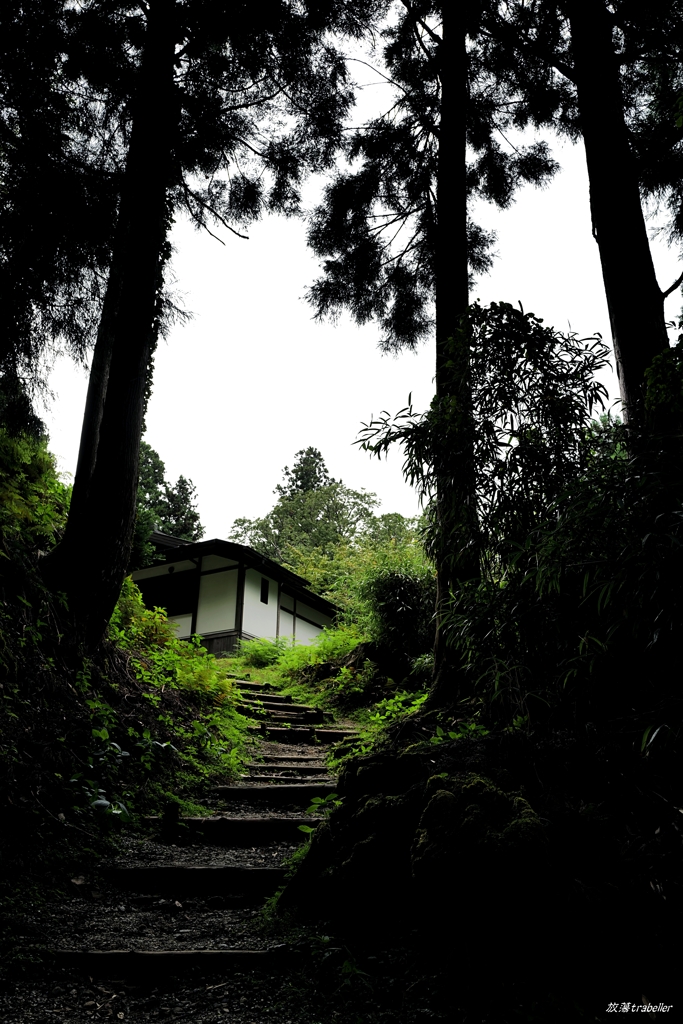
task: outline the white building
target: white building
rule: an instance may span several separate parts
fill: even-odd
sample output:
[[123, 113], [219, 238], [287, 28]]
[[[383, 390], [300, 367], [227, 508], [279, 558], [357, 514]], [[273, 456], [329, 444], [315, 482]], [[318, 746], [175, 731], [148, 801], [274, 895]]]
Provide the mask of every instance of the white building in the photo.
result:
[[219, 539], [190, 543], [159, 533], [153, 533], [151, 539], [159, 553], [159, 563], [133, 573], [132, 578], [139, 587], [146, 605], [164, 607], [170, 620], [177, 622], [179, 638], [200, 634], [204, 647], [216, 654], [234, 649], [238, 639], [290, 637], [300, 644], [309, 644], [324, 626], [330, 625], [338, 608], [307, 589], [307, 581], [246, 546]]

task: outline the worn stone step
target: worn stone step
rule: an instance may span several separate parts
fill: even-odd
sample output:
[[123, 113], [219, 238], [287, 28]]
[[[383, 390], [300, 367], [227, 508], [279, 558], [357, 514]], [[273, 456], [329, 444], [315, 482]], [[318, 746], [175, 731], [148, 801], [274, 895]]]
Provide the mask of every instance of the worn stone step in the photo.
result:
[[314, 726], [304, 727], [298, 725], [283, 727], [285, 726], [274, 726], [266, 721], [258, 724], [248, 726], [248, 731], [252, 733], [258, 734], [265, 739], [271, 739], [283, 743], [304, 743], [311, 744], [315, 742], [315, 737]]
[[101, 869], [102, 876], [111, 883], [130, 892], [143, 893], [171, 893], [179, 895], [206, 895], [248, 897], [263, 896], [274, 892], [284, 879], [286, 869], [277, 867], [260, 868], [243, 866], [164, 864], [160, 865], [130, 866], [118, 865]]
[[293, 722], [310, 722], [316, 724], [312, 718], [317, 717], [315, 712], [297, 711], [292, 705], [292, 710], [282, 711], [279, 710], [265, 709], [262, 716], [270, 721]]
[[335, 786], [330, 783], [290, 783], [276, 786], [260, 785], [235, 785], [215, 787], [214, 793], [224, 800], [249, 802], [256, 801], [265, 801], [282, 804], [296, 803], [303, 805], [310, 803], [313, 797], [325, 797], [335, 792]]
[[293, 726], [289, 728], [274, 726], [266, 722], [247, 727], [250, 732], [261, 734], [264, 739], [282, 743], [295, 743], [312, 744], [318, 742], [323, 745], [339, 742], [345, 739], [355, 739], [359, 733], [350, 730], [327, 728], [303, 728], [299, 726]]
[[291, 726], [299, 728], [309, 726], [313, 728], [316, 723], [308, 723], [303, 716], [276, 717], [267, 713], [255, 720], [255, 724], [258, 723], [259, 731], [262, 723], [262, 725], [269, 728], [272, 725], [276, 727]]
[[300, 716], [310, 720], [311, 716], [321, 716], [326, 713], [316, 708], [293, 704], [288, 705], [277, 705], [266, 707], [262, 706], [263, 710], [273, 717], [281, 717], [285, 719], [295, 716]]
[[359, 737], [358, 731], [339, 728], [331, 728], [320, 728], [316, 729], [315, 734], [319, 741], [324, 744], [339, 742], [343, 740], [353, 740]]
[[322, 744], [329, 744], [349, 740], [354, 740], [359, 736], [356, 731], [331, 727], [327, 728], [318, 727], [307, 730], [297, 727], [293, 727], [289, 729], [278, 727], [265, 723], [261, 726], [253, 727], [253, 731], [261, 731], [267, 739], [285, 743], [306, 742], [318, 742]]
[[292, 697], [273, 693], [261, 693], [249, 691], [249, 696], [241, 695], [240, 701], [247, 704], [267, 702], [268, 704], [277, 705], [285, 704], [292, 705]]
[[286, 762], [290, 763], [299, 762], [308, 763], [315, 762], [322, 763], [322, 753], [308, 754], [292, 754], [276, 753], [272, 754], [259, 752], [259, 756], [263, 758], [264, 762]]
[[[318, 775], [302, 776], [263, 774], [264, 775], [254, 774], [256, 775], [241, 776], [241, 784], [253, 784], [272, 783], [278, 787], [284, 784], [304, 784], [309, 782], [316, 783], [321, 780]], [[335, 782], [334, 777], [327, 773], [324, 778], [324, 781]]]
[[275, 692], [274, 689], [270, 683], [263, 683], [247, 680], [234, 680], [239, 689], [247, 691], [271, 691]]
[[295, 715], [303, 716], [310, 721], [334, 721], [331, 715], [315, 707], [295, 704], [280, 704], [267, 701], [261, 702], [239, 702], [238, 707], [244, 712], [257, 711], [270, 713], [274, 716], [281, 716], [287, 718]]
[[327, 766], [320, 764], [294, 764], [290, 762], [276, 762], [270, 761], [265, 764], [250, 763], [246, 766], [252, 774], [285, 772], [290, 773], [297, 773], [308, 775], [328, 775], [329, 773]]
[[[314, 816], [288, 817], [267, 816], [259, 817], [230, 817], [217, 815], [206, 817], [182, 817], [174, 828], [173, 836], [185, 836], [214, 845], [237, 847], [247, 847], [265, 845], [272, 842], [286, 842], [295, 843], [301, 841], [302, 835], [298, 825], [315, 827], [322, 819]], [[144, 822], [152, 827], [161, 825], [162, 821], [161, 817], [147, 817]]]
[[174, 977], [183, 972], [199, 968], [201, 972], [247, 971], [251, 970], [272, 971], [280, 969], [289, 963], [291, 952], [287, 946], [274, 949], [257, 950], [239, 949], [199, 949], [141, 951], [131, 950], [90, 950], [86, 951], [54, 950], [44, 955], [56, 966], [93, 977], [106, 977], [118, 979], [164, 975]]
[[290, 702], [283, 702], [274, 701], [269, 698], [262, 700], [241, 700], [240, 703], [246, 706], [260, 707], [269, 710], [286, 713], [293, 712], [302, 713], [306, 711], [317, 711], [318, 709], [312, 706], [297, 704]]

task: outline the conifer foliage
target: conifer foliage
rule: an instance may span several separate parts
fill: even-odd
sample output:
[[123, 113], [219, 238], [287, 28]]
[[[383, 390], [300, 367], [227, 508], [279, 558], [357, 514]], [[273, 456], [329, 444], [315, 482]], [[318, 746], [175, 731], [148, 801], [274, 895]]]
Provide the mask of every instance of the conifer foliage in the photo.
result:
[[642, 420], [646, 372], [656, 356], [669, 348], [663, 305], [665, 297], [681, 285], [681, 276], [666, 289], [658, 284], [649, 243], [643, 199], [653, 200], [670, 218], [665, 230], [671, 241], [680, 244], [681, 206], [680, 176], [682, 132], [675, 113], [682, 86], [682, 11], [679, 3], [634, 4], [629, 0], [609, 4], [601, 0], [593, 4], [573, 0], [565, 3], [505, 3], [484, 18], [485, 35], [509, 51], [511, 81], [534, 124], [584, 141], [589, 182], [592, 231], [599, 250], [623, 406], [627, 417]]
[[330, 476], [321, 453], [312, 447], [297, 452], [293, 468], [283, 467], [284, 482], [274, 488], [279, 500], [266, 516], [252, 520], [243, 517], [235, 520], [231, 533], [231, 539], [248, 545], [279, 562], [291, 565], [304, 553], [316, 551], [323, 556], [330, 556], [338, 545], [351, 541], [374, 520], [373, 510], [379, 503], [375, 494], [351, 489]]
[[165, 465], [156, 451], [147, 442], [142, 441], [140, 447], [140, 465], [135, 530], [130, 565], [131, 570], [143, 568], [154, 560], [155, 550], [149, 539], [151, 532], [157, 530], [187, 541], [196, 541], [202, 538], [205, 532], [200, 520], [200, 515], [196, 507], [196, 489], [192, 481], [181, 474], [174, 485], [166, 479]]
[[[449, 4], [405, 0], [398, 9], [397, 20], [384, 30], [384, 64], [394, 91], [389, 109], [351, 134], [346, 153], [351, 168], [339, 171], [326, 191], [325, 200], [312, 217], [309, 239], [314, 252], [323, 259], [324, 276], [311, 287], [310, 298], [318, 316], [333, 315], [346, 306], [358, 321], [379, 320], [384, 349], [412, 348], [433, 331], [436, 338], [436, 400], [444, 436], [436, 497], [442, 537], [456, 532], [458, 559], [453, 560], [451, 540], [436, 554], [440, 606], [452, 590], [478, 573], [473, 418], [469, 363], [469, 334], [466, 321], [471, 275], [488, 269], [490, 240], [468, 215], [468, 204], [477, 195], [506, 208], [521, 182], [544, 183], [556, 168], [544, 141], [518, 149], [500, 144], [507, 130], [524, 127], [530, 120], [511, 84], [505, 52], [483, 33], [483, 23], [496, 4]], [[445, 657], [437, 628], [437, 669]]]
[[107, 114], [94, 117], [93, 107], [80, 96], [80, 74], [73, 62], [76, 7], [61, 0], [6, 0], [0, 7], [0, 317], [0, 385], [3, 423], [17, 432], [29, 426], [39, 433], [31, 412], [31, 398], [45, 383], [45, 367], [40, 358], [60, 345], [80, 359], [94, 339], [100, 307], [101, 281], [109, 262], [120, 166], [115, 151], [97, 142], [96, 128], [107, 138]]
[[[298, 209], [300, 180], [305, 170], [328, 167], [340, 138], [341, 120], [351, 102], [343, 60], [327, 39], [331, 30], [356, 34], [377, 4], [254, 4], [191, 0], [156, 0], [132, 5], [90, 0], [78, 7], [78, 56], [84, 91], [95, 108], [119, 112], [118, 129], [107, 142], [125, 154], [108, 280], [94, 353], [71, 509], [63, 541], [44, 561], [44, 575], [50, 586], [67, 594], [76, 631], [88, 647], [100, 641], [116, 601], [130, 553], [134, 527], [140, 438], [154, 347], [162, 325], [164, 271], [170, 255], [168, 233], [174, 211], [183, 207], [199, 226], [220, 225], [233, 236], [243, 236], [245, 226], [269, 209], [290, 215]], [[100, 557], [90, 557], [96, 545]]]

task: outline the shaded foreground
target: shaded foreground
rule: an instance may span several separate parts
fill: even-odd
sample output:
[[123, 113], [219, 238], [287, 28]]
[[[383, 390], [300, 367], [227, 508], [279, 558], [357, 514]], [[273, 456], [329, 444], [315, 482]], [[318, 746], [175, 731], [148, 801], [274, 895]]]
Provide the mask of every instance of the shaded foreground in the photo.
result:
[[406, 950], [354, 953], [344, 942], [318, 928], [304, 928], [262, 913], [263, 901], [284, 884], [287, 861], [301, 849], [305, 835], [298, 826], [314, 829], [321, 817], [303, 813], [314, 797], [325, 799], [337, 785], [325, 765], [324, 738], [334, 742], [353, 731], [322, 722], [312, 733], [307, 722], [303, 743], [297, 718], [311, 714], [274, 694], [254, 694], [255, 684], [243, 683], [244, 706], [252, 709], [258, 742], [249, 775], [236, 784], [214, 786], [204, 799], [214, 813], [205, 817], [180, 817], [171, 810], [163, 818], [147, 818], [147, 833], [123, 839], [114, 858], [102, 861], [92, 872], [71, 878], [68, 892], [18, 908], [13, 915], [14, 948], [8, 964], [10, 981], [2, 998], [2, 1019], [10, 1024], [43, 1024], [48, 1021], [187, 1019], [202, 1024], [226, 1019], [248, 1024], [271, 1020], [284, 1024], [339, 1022], [445, 1019], [428, 1009], [428, 992], [406, 993]]
[[[675, 1006], [679, 905], [677, 808], [669, 765], [591, 746], [566, 735], [538, 737], [509, 733], [476, 739], [430, 742], [430, 715], [401, 724], [385, 751], [351, 759], [335, 779], [326, 764], [324, 738], [349, 744], [353, 723], [298, 722], [311, 714], [273, 691], [259, 694], [257, 684], [242, 683], [243, 700], [258, 738], [253, 761], [238, 784], [214, 785], [203, 799], [212, 814], [185, 818], [170, 806], [165, 816], [146, 819], [146, 831], [120, 841], [116, 856], [70, 881], [68, 892], [16, 908], [14, 950], [8, 961], [10, 982], [0, 1004], [6, 1024], [70, 1024], [93, 1019], [223, 1021], [289, 1024], [417, 1024], [424, 1022], [604, 1021], [610, 1004]], [[301, 825], [314, 836], [307, 853]], [[314, 798], [322, 814], [304, 813]]]

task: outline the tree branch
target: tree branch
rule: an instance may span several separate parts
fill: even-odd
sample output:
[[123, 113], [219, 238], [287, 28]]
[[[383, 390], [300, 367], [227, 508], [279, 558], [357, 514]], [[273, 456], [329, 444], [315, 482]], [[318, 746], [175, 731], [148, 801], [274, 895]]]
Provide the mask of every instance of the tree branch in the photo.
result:
[[385, 79], [388, 83], [402, 90], [408, 96], [408, 90], [403, 86], [371, 65], [367, 62], [360, 59], [347, 57], [345, 60], [360, 63], [372, 70], [381, 77]]
[[442, 40], [420, 17], [415, 14], [409, 1], [410, 0], [401, 0], [401, 2], [413, 20], [415, 24], [419, 24], [430, 37], [435, 44], [439, 45]]
[[[185, 184], [184, 191], [186, 196], [189, 196], [205, 210], [207, 211], [227, 229], [238, 237], [245, 240], [249, 240], [249, 236], [243, 235], [231, 226], [220, 213], [200, 196], [195, 193]], [[210, 235], [218, 240], [221, 244], [225, 244], [220, 238], [212, 233], [208, 228], [205, 222], [198, 221], [201, 227], [206, 230]]]
[[665, 299], [683, 283], [683, 271], [670, 287], [666, 290], [662, 292], [662, 299]]

